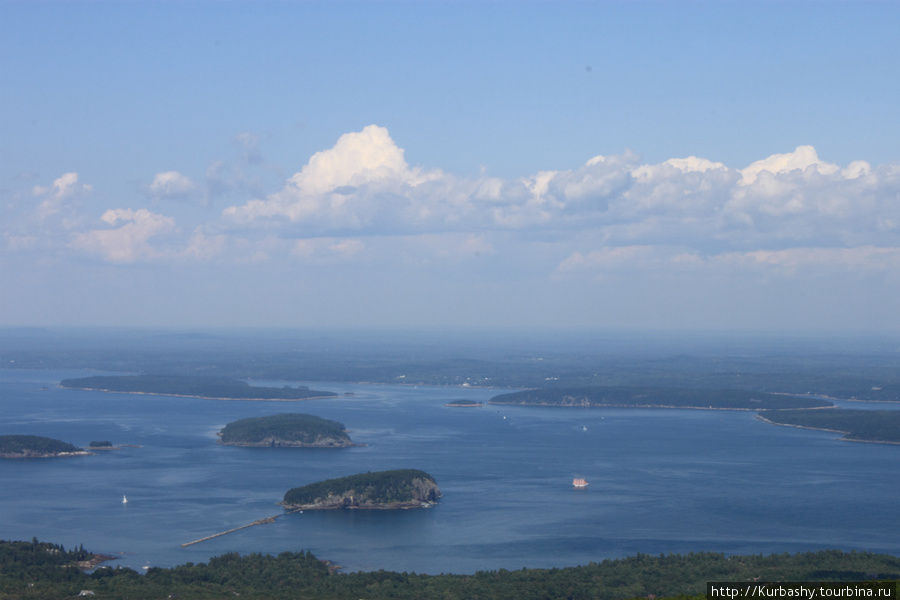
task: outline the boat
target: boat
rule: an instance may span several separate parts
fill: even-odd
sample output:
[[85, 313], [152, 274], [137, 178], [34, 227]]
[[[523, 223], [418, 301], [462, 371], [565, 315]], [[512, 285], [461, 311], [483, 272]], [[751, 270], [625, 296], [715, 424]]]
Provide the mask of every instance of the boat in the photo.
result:
[[574, 479], [573, 480], [573, 486], [579, 489], [588, 487], [588, 483], [585, 479], [581, 478], [576, 478]]
[[127, 498], [124, 494], [122, 502], [123, 504], [127, 504], [128, 502]]

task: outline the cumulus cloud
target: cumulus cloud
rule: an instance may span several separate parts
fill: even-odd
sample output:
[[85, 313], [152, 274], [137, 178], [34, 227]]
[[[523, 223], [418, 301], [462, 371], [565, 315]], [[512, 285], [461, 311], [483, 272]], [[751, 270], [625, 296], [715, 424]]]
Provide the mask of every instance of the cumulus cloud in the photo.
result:
[[441, 178], [439, 171], [427, 172], [409, 167], [405, 160], [403, 150], [396, 146], [385, 128], [372, 125], [359, 132], [342, 135], [333, 148], [316, 153], [301, 170], [290, 178], [282, 190], [262, 200], [258, 199], [241, 206], [226, 208], [222, 215], [231, 222], [246, 224], [260, 220], [275, 219], [286, 220], [292, 223], [308, 223], [330, 229], [359, 229], [392, 219], [413, 220], [429, 211], [422, 202], [414, 201], [424, 199], [415, 192], [421, 184]]
[[32, 193], [35, 197], [43, 199], [38, 207], [38, 215], [40, 219], [45, 219], [61, 212], [67, 203], [82, 196], [86, 195], [93, 191], [93, 186], [79, 182], [79, 176], [77, 172], [71, 172], [63, 175], [55, 180], [50, 187], [34, 186]]
[[[529, 256], [534, 265], [547, 264], [538, 254], [559, 256], [549, 268], [559, 277], [589, 273], [651, 271], [658, 273], [723, 272], [729, 269], [772, 270], [787, 274], [827, 268], [849, 270], [865, 265], [869, 269], [896, 272], [900, 221], [900, 165], [873, 166], [858, 160], [843, 167], [821, 160], [813, 146], [798, 146], [794, 151], [771, 155], [742, 168], [695, 156], [670, 159], [658, 164], [645, 164], [634, 154], [592, 157], [574, 170], [545, 171], [513, 180], [488, 176], [461, 178], [439, 170], [410, 166], [385, 128], [374, 126], [341, 136], [334, 147], [317, 153], [278, 192], [223, 211], [222, 226], [238, 231], [261, 226], [274, 235], [305, 239], [293, 243], [293, 257], [314, 262], [361, 259], [379, 245], [359, 241], [389, 236], [410, 249], [391, 254], [422, 265], [433, 259], [456, 260], [491, 254]], [[337, 239], [353, 240], [342, 253]]]
[[156, 174], [149, 188], [151, 195], [157, 199], [182, 199], [187, 197], [197, 188], [192, 180], [186, 176], [176, 171], [168, 171]]
[[[374, 125], [340, 136], [333, 147], [317, 152], [292, 176], [280, 179], [280, 190], [264, 195], [264, 181], [251, 181], [224, 163], [213, 163], [207, 173], [206, 197], [228, 195], [240, 187], [242, 197], [254, 192], [254, 199], [225, 208], [218, 221], [208, 222], [205, 214], [181, 231], [172, 218], [145, 210], [115, 209], [104, 212], [101, 223], [86, 226], [71, 208], [92, 191], [74, 172], [63, 175], [47, 186], [34, 186], [31, 196], [41, 200], [34, 217], [45, 223], [44, 231], [64, 232], [70, 247], [119, 263], [179, 258], [245, 261], [284, 258], [310, 264], [335, 264], [381, 260], [423, 265], [431, 261], [457, 262], [488, 256], [564, 275], [620, 269], [720, 269], [740, 267], [797, 270], [817, 265], [848, 269], [859, 263], [882, 270], [896, 270], [895, 253], [900, 232], [900, 165], [872, 165], [860, 160], [842, 166], [822, 160], [811, 145], [772, 155], [741, 168], [694, 155], [647, 165], [634, 153], [596, 156], [571, 169], [538, 172], [518, 179], [489, 176], [461, 177], [437, 169], [410, 165], [386, 128]], [[201, 194], [196, 183], [176, 170], [156, 174], [148, 188], [156, 198], [175, 198]], [[23, 251], [41, 246], [38, 229], [6, 229], [6, 247]], [[244, 133], [236, 139], [249, 152], [258, 153], [258, 137]], [[73, 225], [62, 229], [58, 215], [67, 211]], [[188, 214], [180, 207], [179, 220]]]
[[174, 219], [142, 209], [138, 210], [124, 209], [110, 209], [102, 215], [101, 220], [111, 227], [104, 229], [96, 229], [74, 235], [70, 243], [71, 247], [97, 255], [112, 263], [131, 263], [138, 260], [155, 258], [166, 254], [151, 245], [150, 240], [156, 236], [172, 231], [175, 226]]
[[776, 154], [755, 162], [741, 170], [742, 179], [740, 183], [744, 185], [749, 185], [754, 183], [762, 172], [766, 172], [772, 175], [777, 175], [796, 171], [828, 175], [836, 172], [840, 169], [836, 165], [824, 162], [819, 159], [816, 150], [811, 146], [798, 146], [792, 153]]
[[798, 242], [884, 243], [886, 237], [865, 240], [872, 231], [896, 234], [898, 181], [896, 167], [873, 168], [860, 160], [842, 168], [819, 159], [814, 148], [802, 145], [790, 153], [772, 155], [741, 169], [693, 156], [642, 165], [636, 155], [597, 156], [573, 170], [543, 172], [513, 180], [491, 177], [459, 178], [437, 169], [412, 168], [385, 128], [372, 126], [342, 136], [333, 148], [316, 153], [277, 193], [223, 210], [223, 221], [234, 226], [262, 225], [327, 236], [343, 231], [364, 232], [369, 235], [529, 229], [563, 231], [594, 230], [606, 241], [622, 244], [687, 242], [704, 245], [778, 245], [789, 239]]

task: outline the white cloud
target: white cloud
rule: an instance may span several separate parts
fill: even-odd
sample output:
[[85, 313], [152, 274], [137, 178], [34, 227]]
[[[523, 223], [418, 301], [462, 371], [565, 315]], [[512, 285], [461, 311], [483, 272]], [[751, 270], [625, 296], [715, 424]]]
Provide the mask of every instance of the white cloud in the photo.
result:
[[767, 172], [774, 175], [788, 173], [792, 171], [813, 172], [827, 175], [835, 173], [839, 170], [838, 166], [819, 160], [816, 150], [811, 146], [798, 146], [793, 153], [775, 154], [753, 163], [741, 171], [742, 177], [741, 185], [749, 185], [754, 183], [762, 172]]
[[283, 189], [264, 200], [253, 200], [242, 206], [229, 207], [222, 212], [225, 218], [238, 224], [274, 218], [286, 219], [290, 222], [309, 222], [327, 228], [345, 228], [358, 229], [398, 218], [409, 220], [427, 213], [427, 207], [412, 208], [408, 198], [415, 188], [441, 176], [437, 171], [429, 172], [410, 168], [404, 159], [403, 150], [396, 146], [385, 128], [371, 125], [359, 132], [342, 135], [333, 148], [315, 153], [301, 171], [290, 178]]
[[152, 237], [172, 231], [175, 225], [174, 219], [142, 209], [138, 210], [124, 209], [111, 209], [102, 214], [101, 221], [115, 228], [107, 229], [96, 229], [74, 235], [70, 243], [71, 247], [97, 255], [110, 262], [117, 263], [130, 263], [144, 259], [151, 259], [167, 254], [155, 248], [149, 243]]
[[93, 192], [93, 188], [91, 185], [79, 183], [79, 176], [77, 172], [69, 172], [56, 179], [50, 187], [36, 186], [32, 189], [32, 193], [35, 197], [44, 198], [38, 208], [38, 217], [43, 220], [60, 212], [68, 201]]
[[176, 171], [169, 171], [156, 174], [152, 182], [149, 187], [151, 194], [158, 199], [178, 199], [186, 197], [192, 193], [197, 187], [192, 180], [186, 176]]
[[[458, 177], [438, 169], [411, 166], [386, 129], [374, 125], [340, 136], [333, 147], [316, 153], [278, 191], [225, 209], [218, 222], [205, 222], [203, 214], [184, 231], [175, 227], [175, 219], [145, 210], [115, 209], [103, 213], [103, 226], [85, 225], [72, 200], [85, 197], [93, 188], [80, 183], [76, 172], [64, 174], [50, 186], [33, 188], [43, 228], [5, 228], [6, 248], [22, 251], [44, 247], [39, 240], [63, 233], [71, 247], [117, 262], [187, 259], [243, 262], [284, 258], [320, 264], [389, 261], [423, 265], [432, 259], [447, 264], [490, 255], [510, 266], [517, 262], [559, 273], [620, 268], [691, 268], [746, 264], [781, 269], [813, 264], [812, 256], [829, 256], [833, 265], [843, 265], [850, 255], [889, 271], [897, 266], [874, 249], [896, 248], [900, 225], [900, 165], [873, 166], [859, 160], [842, 167], [821, 160], [813, 147], [801, 146], [791, 152], [769, 156], [741, 169], [700, 157], [673, 158], [657, 164], [643, 164], [637, 155], [595, 156], [573, 170], [542, 171], [516, 180], [490, 176]], [[155, 196], [172, 198], [198, 192], [197, 184], [176, 170], [156, 174], [149, 188]], [[224, 181], [233, 175], [218, 164], [207, 175], [209, 181]], [[256, 148], [257, 138], [248, 134], [237, 138], [247, 147]], [[65, 209], [69, 226], [49, 217]], [[179, 207], [179, 222], [190, 207]]]

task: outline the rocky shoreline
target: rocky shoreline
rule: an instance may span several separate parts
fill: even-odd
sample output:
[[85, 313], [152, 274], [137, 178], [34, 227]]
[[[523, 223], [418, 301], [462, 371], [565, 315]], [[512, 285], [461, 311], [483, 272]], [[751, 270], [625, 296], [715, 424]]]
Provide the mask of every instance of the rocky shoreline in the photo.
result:
[[4, 453], [0, 454], [0, 458], [16, 459], [29, 458], [51, 458], [60, 457], [83, 456], [94, 455], [94, 453], [85, 450], [81, 450], [72, 452], [55, 452], [47, 453], [28, 450], [19, 453]]
[[218, 437], [217, 443], [224, 446], [269, 448], [274, 447], [297, 448], [337, 448], [360, 447], [365, 446], [365, 444], [360, 444], [347, 440], [343, 440], [335, 438], [329, 438], [319, 439], [314, 442], [302, 442], [274, 437], [268, 437], [258, 442], [222, 442], [222, 431], [216, 433]]

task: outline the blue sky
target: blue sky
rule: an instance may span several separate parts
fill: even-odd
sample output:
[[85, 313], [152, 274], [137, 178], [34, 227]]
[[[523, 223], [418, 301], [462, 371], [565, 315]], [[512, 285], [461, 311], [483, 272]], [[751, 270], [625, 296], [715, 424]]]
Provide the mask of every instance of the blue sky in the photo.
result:
[[0, 2], [0, 325], [37, 325], [639, 328], [697, 330], [900, 331], [900, 41], [900, 4], [893, 2]]

